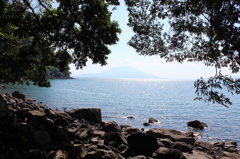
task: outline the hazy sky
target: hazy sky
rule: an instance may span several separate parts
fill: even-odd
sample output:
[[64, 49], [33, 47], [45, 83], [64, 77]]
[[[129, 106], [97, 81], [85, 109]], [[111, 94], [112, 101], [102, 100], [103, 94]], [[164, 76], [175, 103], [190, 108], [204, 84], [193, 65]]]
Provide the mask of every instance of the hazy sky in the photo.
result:
[[[161, 77], [170, 78], [194, 78], [207, 77], [214, 76], [215, 72], [215, 68], [211, 67], [207, 67], [200, 63], [194, 63], [190, 62], [181, 64], [177, 62], [166, 63], [165, 60], [159, 58], [159, 56], [146, 56], [138, 55], [134, 49], [127, 45], [127, 42], [130, 40], [133, 33], [127, 25], [128, 18], [128, 14], [123, 0], [120, 0], [121, 5], [116, 8], [118, 9], [114, 11], [112, 19], [118, 21], [122, 32], [119, 37], [120, 41], [116, 45], [110, 46], [112, 52], [108, 58], [108, 65], [104, 66], [101, 66], [97, 64], [92, 65], [90, 60], [85, 68], [78, 70], [75, 69], [74, 65], [70, 65], [72, 74], [72, 76], [77, 75], [93, 73], [99, 73], [113, 67], [124, 66], [130, 66], [143, 72]], [[224, 69], [222, 72], [230, 75], [230, 71], [228, 69]]]

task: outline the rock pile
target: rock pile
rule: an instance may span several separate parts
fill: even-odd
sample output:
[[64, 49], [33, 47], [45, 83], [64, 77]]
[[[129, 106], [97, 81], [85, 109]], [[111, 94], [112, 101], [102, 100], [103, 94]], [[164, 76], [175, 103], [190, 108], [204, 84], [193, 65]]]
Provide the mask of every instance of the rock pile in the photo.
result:
[[237, 143], [233, 141], [227, 143], [221, 142], [205, 142], [196, 140], [192, 132], [183, 133], [179, 131], [165, 128], [154, 128], [144, 131], [125, 125], [120, 126], [114, 121], [108, 122], [102, 121], [101, 110], [97, 108], [91, 108], [87, 109], [81, 108], [65, 112], [49, 108], [42, 104], [38, 104], [30, 102], [23, 96], [16, 96], [16, 91], [13, 95], [5, 94], [0, 94], [0, 158], [5, 159], [9, 158], [28, 159], [34, 158], [35, 159], [73, 159], [77, 158], [96, 159], [122, 159], [126, 158], [131, 159], [184, 159], [209, 159], [213, 158], [220, 159], [240, 158], [239, 152], [237, 148]]

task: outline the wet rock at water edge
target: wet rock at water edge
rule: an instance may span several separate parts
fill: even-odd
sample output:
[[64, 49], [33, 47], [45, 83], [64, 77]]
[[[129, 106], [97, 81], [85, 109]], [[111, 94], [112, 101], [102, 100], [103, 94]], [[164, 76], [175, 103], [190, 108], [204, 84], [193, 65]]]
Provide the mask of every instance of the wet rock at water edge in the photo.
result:
[[145, 126], [149, 126], [151, 124], [147, 122], [146, 122], [142, 124]]
[[146, 131], [146, 134], [153, 135], [154, 137], [161, 138], [167, 138], [173, 141], [174, 142], [184, 142], [188, 144], [193, 145], [195, 142], [197, 140], [192, 137], [188, 137], [183, 133], [177, 130], [170, 129], [166, 128], [153, 128]]
[[159, 122], [158, 121], [158, 120], [152, 117], [150, 118], [149, 118], [148, 122], [151, 123]]
[[100, 123], [102, 121], [101, 110], [102, 109], [96, 108], [81, 108], [77, 109], [74, 109], [66, 112], [73, 118], [84, 119], [90, 121], [88, 122], [93, 122], [93, 124]]
[[102, 128], [105, 132], [110, 132], [111, 131], [116, 132], [120, 132], [121, 131], [121, 127], [114, 121], [103, 121], [101, 122]]
[[127, 116], [128, 119], [135, 119], [137, 117], [133, 116]]
[[22, 100], [25, 101], [27, 100], [27, 98], [25, 94], [18, 91], [16, 91], [12, 93], [12, 96]]
[[209, 126], [205, 123], [201, 122], [197, 120], [193, 120], [195, 121], [189, 121], [187, 124], [187, 126], [192, 128], [195, 129], [203, 130], [206, 126], [207, 127]]

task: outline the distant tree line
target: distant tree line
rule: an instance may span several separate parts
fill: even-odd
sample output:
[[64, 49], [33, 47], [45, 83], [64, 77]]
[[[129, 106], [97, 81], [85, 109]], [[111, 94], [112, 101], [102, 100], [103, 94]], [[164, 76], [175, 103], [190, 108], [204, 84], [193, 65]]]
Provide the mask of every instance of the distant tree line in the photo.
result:
[[70, 79], [73, 77], [70, 77], [71, 73], [68, 69], [68, 71], [61, 72], [59, 68], [52, 66], [47, 66], [46, 69], [46, 75], [47, 79]]

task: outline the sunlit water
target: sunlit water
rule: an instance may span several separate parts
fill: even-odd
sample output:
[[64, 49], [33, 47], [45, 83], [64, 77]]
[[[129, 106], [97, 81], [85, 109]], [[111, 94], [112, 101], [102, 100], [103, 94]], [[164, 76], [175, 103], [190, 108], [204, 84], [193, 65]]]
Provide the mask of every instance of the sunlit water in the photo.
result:
[[[235, 140], [240, 146], [240, 137], [239, 133], [240, 123], [240, 119], [239, 115], [240, 111], [240, 103], [239, 96], [230, 96], [233, 104], [230, 108], [226, 108], [220, 105], [202, 102], [193, 100], [196, 96], [194, 92], [193, 81], [187, 80], [157, 80], [123, 79], [108, 79], [80, 78], [82, 79], [64, 80], [51, 80], [52, 87], [48, 88], [42, 88], [35, 86], [15, 86], [7, 85], [7, 89], [3, 90], [0, 90], [0, 93], [8, 93], [10, 94], [16, 90], [25, 93], [29, 98], [33, 98], [40, 102], [42, 102], [52, 108], [65, 109], [69, 110], [73, 108], [101, 108], [103, 120], [112, 121], [116, 121], [119, 125], [126, 124], [139, 128], [145, 127], [142, 124], [147, 121], [149, 117], [155, 117], [159, 122], [144, 128], [147, 129], [154, 127], [161, 127], [175, 129], [185, 132], [190, 131], [187, 127], [187, 121], [199, 120], [208, 124], [209, 128], [199, 132], [203, 135], [203, 140], [224, 140], [222, 141]], [[129, 116], [135, 116], [136, 118], [132, 119], [126, 118]]]

